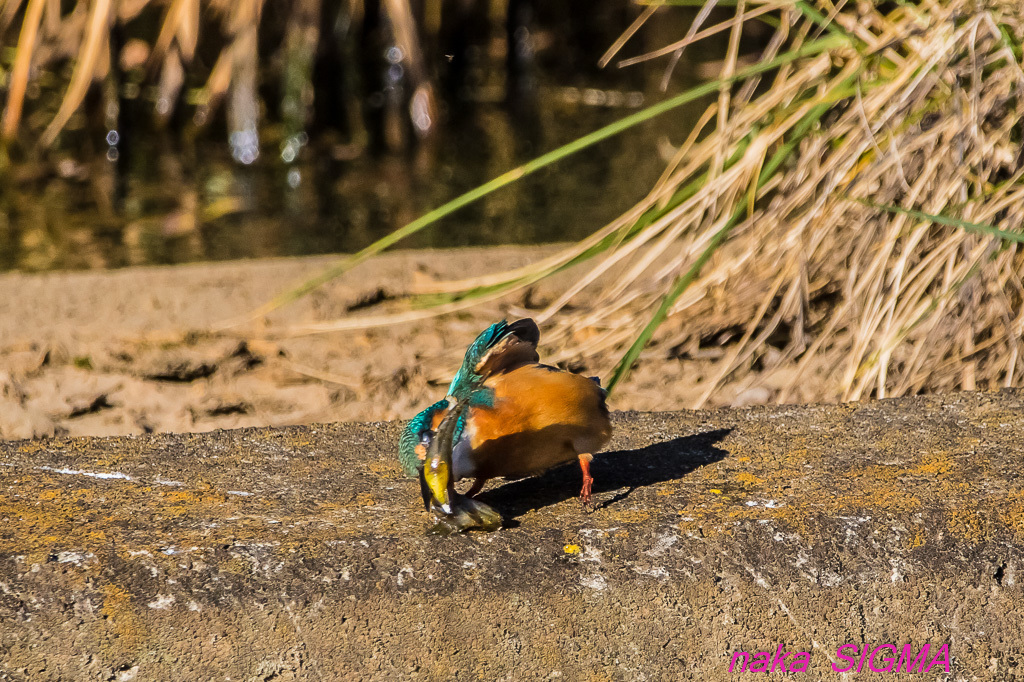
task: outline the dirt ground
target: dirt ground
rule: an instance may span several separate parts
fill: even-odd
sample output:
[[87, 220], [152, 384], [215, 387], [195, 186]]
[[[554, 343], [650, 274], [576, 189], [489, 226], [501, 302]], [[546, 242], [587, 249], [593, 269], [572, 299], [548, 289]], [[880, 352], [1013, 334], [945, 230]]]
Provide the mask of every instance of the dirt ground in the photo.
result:
[[[338, 257], [278, 259], [62, 273], [0, 275], [0, 438], [12, 439], [66, 434], [96, 436], [343, 421], [407, 418], [441, 397], [470, 340], [494, 320], [530, 313], [531, 299], [544, 299], [543, 290], [439, 318], [382, 328], [287, 338], [280, 333], [293, 325], [357, 314], [367, 301], [386, 293], [405, 290], [418, 280], [458, 278], [523, 265], [550, 253], [554, 247], [501, 247], [497, 248], [394, 252], [362, 265], [304, 299], [272, 314], [265, 325], [210, 333], [219, 324], [248, 313], [287, 287], [313, 274]], [[613, 396], [612, 409], [668, 410], [689, 407], [697, 393], [698, 368], [655, 352], [646, 354], [642, 363]], [[765, 388], [737, 386], [721, 392], [712, 405], [766, 403], [770, 394]], [[573, 368], [607, 378], [610, 366]]]

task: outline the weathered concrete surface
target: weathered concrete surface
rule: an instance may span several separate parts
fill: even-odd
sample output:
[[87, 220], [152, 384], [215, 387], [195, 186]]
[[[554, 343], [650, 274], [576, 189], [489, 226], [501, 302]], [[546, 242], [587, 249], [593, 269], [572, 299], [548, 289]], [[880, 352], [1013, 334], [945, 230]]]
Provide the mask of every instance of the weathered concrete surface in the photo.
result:
[[949, 644], [951, 673], [908, 675], [898, 679], [1012, 680], [1024, 667], [1024, 602], [1020, 587], [1024, 541], [1024, 391], [832, 406], [657, 414], [618, 414], [612, 448], [594, 463], [598, 511], [584, 515], [576, 503], [580, 474], [568, 467], [536, 479], [492, 484], [481, 499], [506, 512], [510, 527], [495, 533], [443, 538], [428, 536], [415, 482], [404, 480], [393, 455], [399, 424], [354, 424], [129, 438], [0, 443], [0, 680], [575, 679], [737, 679], [727, 671], [732, 651], [810, 651], [810, 669], [789, 679], [890, 679], [866, 670], [846, 677], [830, 671], [837, 646], [848, 643]]

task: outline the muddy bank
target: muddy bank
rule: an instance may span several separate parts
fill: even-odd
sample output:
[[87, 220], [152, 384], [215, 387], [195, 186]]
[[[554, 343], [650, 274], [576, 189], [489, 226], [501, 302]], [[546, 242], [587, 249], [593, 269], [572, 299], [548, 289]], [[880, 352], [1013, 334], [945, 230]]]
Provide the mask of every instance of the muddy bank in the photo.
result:
[[[210, 328], [250, 312], [287, 287], [315, 274], [337, 257], [258, 260], [93, 272], [0, 275], [0, 438], [20, 438], [59, 435], [118, 435], [339, 421], [407, 418], [441, 397], [469, 342], [485, 327], [499, 318], [536, 314], [575, 275], [571, 271], [530, 290], [444, 318], [373, 329], [294, 338], [277, 338], [292, 326], [365, 312], [367, 304], [429, 282], [475, 276], [534, 263], [557, 246], [408, 251], [391, 253], [362, 265], [304, 299], [271, 315], [266, 326], [210, 334]], [[664, 410], [688, 407], [702, 391], [701, 383], [723, 351], [709, 347], [682, 360], [662, 346], [646, 353], [631, 378], [613, 395], [613, 409]], [[767, 402], [772, 392], [742, 371], [712, 401], [713, 406]], [[714, 330], [731, 328], [750, 314], [748, 300], [722, 305], [714, 300], [709, 306], [729, 311], [681, 321]], [[608, 377], [616, 357], [590, 364], [569, 357], [573, 370]], [[542, 355], [547, 358], [560, 349], [546, 344], [542, 329]], [[809, 381], [804, 399], [815, 399], [813, 379]]]
[[269, 325], [211, 335], [210, 328], [248, 313], [285, 288], [319, 272], [338, 258], [321, 257], [137, 268], [95, 273], [0, 274], [0, 435], [9, 438], [54, 435], [111, 435], [305, 423], [320, 421], [389, 419], [410, 416], [421, 402], [436, 400], [437, 388], [475, 334], [504, 313], [495, 305], [437, 324], [433, 321], [357, 332], [278, 340], [265, 338], [296, 324], [336, 318], [357, 310], [371, 298], [408, 290], [414, 283], [522, 265], [538, 257], [543, 248], [403, 252], [386, 255], [270, 316]]
[[[1024, 391], [842, 405], [615, 415], [615, 441], [594, 463], [596, 511], [585, 515], [578, 506], [579, 471], [569, 466], [529, 480], [491, 482], [481, 498], [504, 513], [508, 526], [498, 532], [445, 538], [428, 536], [416, 484], [403, 477], [393, 451], [399, 423], [367, 423], [114, 438], [0, 443], [0, 675], [9, 680], [109, 679], [156, 680], [235, 679], [726, 679], [734, 651], [808, 652], [809, 668], [791, 679], [841, 679], [832, 669], [840, 644], [948, 647], [950, 669], [934, 668], [927, 679], [1010, 680], [1021, 652], [1024, 491], [1021, 464]], [[863, 669], [857, 679], [889, 679]]]

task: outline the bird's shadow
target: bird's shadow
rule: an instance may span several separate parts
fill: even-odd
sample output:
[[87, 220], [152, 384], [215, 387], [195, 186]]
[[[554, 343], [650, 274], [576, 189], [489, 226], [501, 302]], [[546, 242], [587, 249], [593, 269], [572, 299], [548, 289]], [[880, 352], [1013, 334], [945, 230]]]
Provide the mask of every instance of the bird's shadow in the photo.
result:
[[[703, 466], [723, 459], [728, 452], [715, 446], [730, 433], [732, 429], [717, 429], [712, 431], [675, 438], [638, 449], [598, 453], [590, 467], [594, 478], [593, 491], [597, 509], [608, 507], [628, 498], [636, 489], [681, 478]], [[478, 494], [477, 499], [500, 510], [506, 520], [506, 526], [516, 525], [510, 522], [528, 512], [577, 497], [581, 486], [581, 472], [578, 464], [570, 463], [548, 471], [538, 476], [513, 481]], [[619, 490], [610, 499], [602, 499], [601, 494]]]

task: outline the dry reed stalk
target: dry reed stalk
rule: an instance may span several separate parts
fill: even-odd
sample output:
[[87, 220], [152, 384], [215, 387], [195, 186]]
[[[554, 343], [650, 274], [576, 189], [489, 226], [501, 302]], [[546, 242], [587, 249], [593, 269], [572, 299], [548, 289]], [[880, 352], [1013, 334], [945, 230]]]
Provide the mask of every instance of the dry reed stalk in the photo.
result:
[[86, 26], [82, 49], [74, 68], [67, 92], [56, 114], [41, 136], [41, 141], [44, 146], [51, 144], [85, 97], [89, 86], [95, 78], [103, 78], [110, 64], [109, 45], [109, 27], [112, 15], [112, 0], [95, 0], [89, 10], [89, 20]]
[[[20, 118], [37, 36], [44, 6], [44, 0], [29, 0], [18, 42], [18, 51], [12, 71], [6, 104], [0, 128], [0, 134], [5, 139], [11, 139], [14, 135]], [[12, 16], [17, 4], [9, 0], [9, 5], [3, 9], [10, 10]]]
[[[197, 119], [200, 123], [206, 120], [210, 109], [231, 92], [232, 116], [248, 124], [253, 118], [255, 83], [256, 38], [264, 0], [81, 0], [64, 12], [58, 0], [1, 0], [0, 5], [0, 36], [17, 16], [23, 5], [21, 29], [0, 130], [3, 140], [12, 140], [20, 124], [25, 90], [34, 75], [65, 59], [72, 59], [74, 64], [71, 80], [57, 112], [39, 139], [43, 146], [51, 145], [80, 105], [92, 83], [104, 77], [118, 55], [111, 55], [110, 34], [115, 23], [127, 24], [147, 8], [166, 8], [148, 58], [148, 70], [159, 73], [157, 116], [165, 119], [171, 114], [184, 80], [184, 68], [194, 60], [204, 15], [220, 22], [222, 32], [228, 39], [197, 99], [201, 109]], [[298, 3], [293, 11], [305, 10], [306, 4]], [[321, 0], [311, 0], [319, 7]]]

